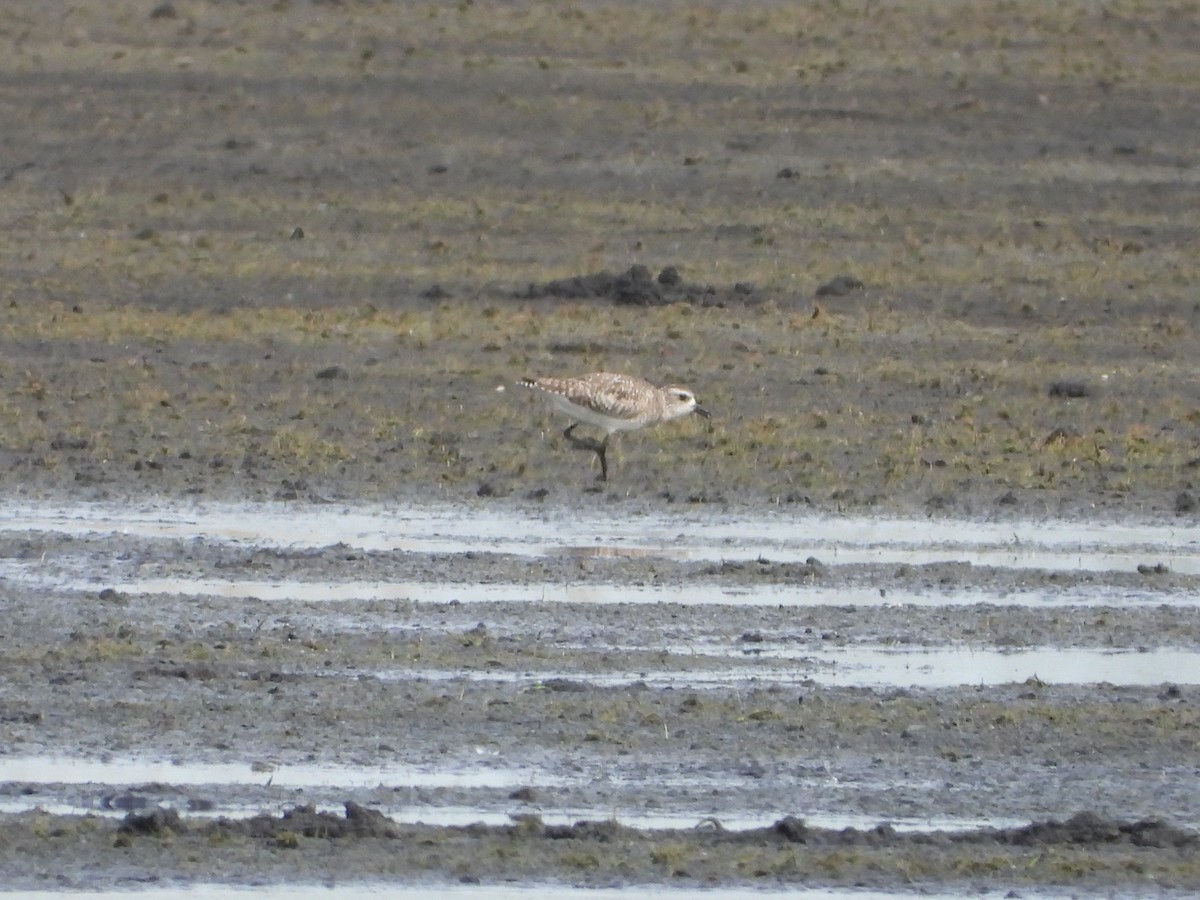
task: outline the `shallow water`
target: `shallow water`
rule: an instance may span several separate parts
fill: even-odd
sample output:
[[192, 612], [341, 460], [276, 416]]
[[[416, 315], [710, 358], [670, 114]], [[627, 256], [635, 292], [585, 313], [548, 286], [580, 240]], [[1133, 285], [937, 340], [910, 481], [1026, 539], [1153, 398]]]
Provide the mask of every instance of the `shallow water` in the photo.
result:
[[[0, 531], [57, 530], [66, 533], [106, 531], [165, 537], [319, 547], [331, 541], [359, 547], [409, 545], [463, 552], [484, 543], [526, 553], [579, 553], [583, 537], [669, 549], [687, 547], [756, 559], [766, 543], [782, 548], [789, 533], [819, 532], [832, 560], [926, 559], [992, 556], [1008, 565], [1054, 564], [1087, 568], [1154, 558], [1185, 567], [1200, 559], [1200, 541], [1193, 530], [1171, 526], [1088, 523], [988, 523], [921, 520], [766, 516], [753, 520], [716, 516], [596, 518], [453, 509], [368, 510], [324, 507], [234, 506], [217, 504], [181, 509], [148, 507], [132, 510], [86, 505], [53, 509], [9, 507]], [[1153, 646], [1141, 652], [1049, 647], [936, 647], [860, 644], [830, 648], [766, 641], [748, 644], [700, 635], [689, 643], [610, 645], [613, 650], [729, 659], [730, 667], [598, 674], [436, 671], [431, 669], [354, 671], [390, 679], [534, 682], [556, 676], [606, 687], [642, 682], [656, 687], [725, 688], [753, 681], [869, 687], [938, 687], [1014, 683], [1033, 679], [1049, 684], [1200, 684], [1200, 650]], [[526, 603], [730, 605], [784, 607], [827, 606], [1091, 606], [1117, 602], [1127, 606], [1164, 604], [1164, 593], [1106, 589], [1101, 583], [1073, 589], [990, 590], [985, 587], [882, 591], [872, 588], [834, 588], [803, 584], [649, 586], [636, 584], [449, 584], [433, 581], [230, 579], [197, 576], [109, 578], [83, 575], [95, 561], [84, 555], [64, 560], [0, 559], [0, 578], [29, 587], [90, 590], [101, 584], [131, 595], [199, 596], [277, 602], [341, 602], [387, 600], [438, 603]], [[1197, 607], [1200, 594], [1175, 594], [1168, 597], [1173, 607]], [[556, 650], [571, 650], [573, 645], [559, 641]], [[584, 650], [603, 649], [592, 640]]]
[[[536, 815], [547, 825], [570, 825], [580, 821], [607, 821], [614, 818], [624, 826], [652, 830], [701, 828], [712, 817], [699, 814], [654, 814], [637, 811], [575, 807], [565, 810], [490, 810], [467, 806], [371, 805], [396, 823], [462, 827], [474, 824], [501, 826], [512, 824], [514, 814], [526, 813]], [[818, 813], [804, 816], [806, 824], [816, 828], [868, 830], [885, 823], [900, 832], [940, 830], [949, 831], [1019, 827], [1028, 823], [1024, 820], [1009, 818], [901, 818], [881, 820], [878, 816]], [[101, 805], [32, 797], [0, 799], [0, 813], [18, 813], [36, 810], [55, 815], [95, 815], [124, 819], [130, 810], [108, 808]], [[144, 793], [150, 802], [145, 808], [177, 808], [181, 814], [200, 819], [245, 818], [267, 811], [280, 815], [293, 804], [279, 802], [273, 809], [263, 804], [224, 804], [200, 811], [189, 809], [186, 803], [174, 803], [170, 798]], [[781, 818], [781, 814], [722, 812], [718, 820], [724, 829], [734, 831], [768, 827]], [[318, 803], [313, 805], [317, 811], [344, 814], [344, 803]]]
[[[1200, 683], [1200, 652], [1169, 649], [1141, 651], [1116, 651], [1073, 648], [1040, 648], [1028, 650], [1004, 650], [969, 648], [896, 649], [860, 646], [826, 651], [801, 651], [798, 657], [815, 660], [819, 668], [813, 679], [822, 684], [855, 686], [901, 686], [931, 688], [961, 685], [994, 685], [1035, 680], [1047, 684], [1086, 684], [1101, 683], [1132, 686]], [[770, 658], [791, 657], [795, 651], [766, 652]]]
[[[377, 696], [471, 699], [473, 684], [512, 684], [517, 691], [475, 690], [503, 706], [555, 679], [601, 688], [645, 688], [648, 710], [674, 689], [734, 692], [776, 687], [802, 694], [811, 686], [938, 689], [1010, 684], [1159, 686], [1200, 684], [1200, 649], [1185, 645], [1200, 594], [1168, 589], [1183, 579], [996, 577], [1004, 571], [1127, 572], [1161, 563], [1175, 573], [1200, 572], [1200, 543], [1194, 530], [1159, 524], [1013, 523], [788, 516], [738, 517], [688, 511], [676, 517], [513, 513], [501, 510], [403, 510], [205, 504], [189, 508], [5, 507], [0, 535], [131, 535], [138, 540], [10, 542], [14, 556], [0, 560], [0, 577], [34, 620], [50, 602], [65, 634], [81, 618], [83, 640], [151, 620], [168, 636], [162, 655], [168, 672], [188, 646], [208, 652], [204, 629], [214, 620], [223, 635], [264, 627], [263, 646], [311, 633], [350, 649], [366, 629], [401, 648], [428, 640], [428, 655], [283, 654], [267, 668], [334, 691], [363, 677], [410, 683]], [[711, 813], [729, 830], [770, 825], [774, 806], [789, 805], [815, 826], [869, 828], [888, 820], [899, 830], [1008, 827], [1060, 809], [1061, 799], [1033, 796], [1008, 803], [1007, 771], [976, 801], [977, 772], [946, 773], [937, 756], [864, 769], [852, 752], [769, 769], [769, 791], [751, 765], [669, 758], [640, 750], [614, 757], [603, 740], [562, 753], [556, 744], [497, 742], [484, 721], [413, 754], [390, 732], [384, 754], [437, 765], [297, 764], [270, 759], [277, 745], [260, 745], [259, 751], [177, 745], [174, 760], [152, 759], [160, 741], [53, 744], [63, 756], [0, 757], [1, 810], [122, 816], [128, 807], [171, 805], [190, 816], [245, 816], [311, 802], [336, 813], [350, 796], [401, 822], [439, 825], [506, 824], [511, 812], [539, 814], [548, 825], [612, 817], [639, 828], [691, 828]], [[315, 578], [255, 577], [257, 557], [243, 549], [332, 547], [453, 554], [492, 550], [522, 557], [612, 557], [587, 572], [613, 572], [613, 583], [462, 583], [464, 569], [420, 563], [419, 572], [451, 572], [456, 582], [366, 580], [337, 553], [289, 559], [277, 568], [310, 573]], [[813, 555], [831, 568], [844, 563], [970, 562], [987, 570], [921, 573], [933, 584], [887, 588], [809, 584], [686, 584], [662, 586], [621, 583], [622, 560], [650, 555], [675, 559], [803, 561]], [[1182, 767], [1154, 767], [1156, 801], [1183, 822], [1195, 821]], [[932, 635], [909, 627], [906, 610], [880, 614], [875, 610], [912, 605], [956, 623]], [[327, 736], [307, 759], [372, 760], [374, 739], [343, 758]], [[1122, 607], [1070, 620], [1073, 630], [1040, 627], [1064, 607]], [[674, 604], [690, 610], [571, 610], [552, 617], [546, 604], [598, 607]], [[489, 646], [476, 656], [452, 649], [478, 619]], [[78, 746], [140, 747], [151, 756], [88, 757]], [[1049, 611], [1023, 630], [1002, 624], [1015, 606]], [[1039, 646], [1051, 633], [1102, 646]], [[101, 586], [141, 600], [95, 604]], [[189, 686], [200, 698], [227, 683], [219, 665], [211, 685]], [[563, 888], [533, 886], [512, 896], [560, 896]], [[27, 732], [26, 753], [37, 748], [39, 722], [20, 723]], [[537, 787], [537, 802], [511, 799], [514, 788]], [[376, 600], [412, 604], [396, 611], [367, 605]], [[45, 557], [20, 557], [28, 546], [51, 547]], [[491, 570], [520, 579], [512, 560]], [[1137, 638], [1120, 629], [1129, 621], [1142, 625]], [[1090, 622], [1105, 620], [1101, 635], [1093, 639]], [[444, 605], [430, 617], [421, 604]], [[1038, 774], [1053, 791], [1055, 775]], [[969, 806], [953, 798], [970, 791]], [[753, 763], [753, 743], [741, 751]]]
[[[726, 586], [709, 584], [660, 586], [613, 584], [517, 584], [513, 583], [451, 584], [432, 581], [326, 581], [226, 579], [195, 577], [156, 577], [125, 580], [96, 576], [89, 579], [63, 575], [61, 562], [52, 570], [43, 562], [24, 560], [0, 560], [0, 579], [28, 587], [94, 591], [102, 586], [129, 595], [201, 596], [279, 602], [410, 601], [420, 603], [568, 603], [606, 605], [671, 603], [686, 606], [724, 605], [786, 607], [840, 606], [879, 607], [902, 606], [940, 607], [977, 605], [1054, 607], [1119, 605], [1123, 606], [1160, 605], [1166, 601], [1161, 592], [1087, 588], [1047, 591], [1034, 588], [1019, 591], [966, 587], [952, 591], [886, 589], [868, 587], [825, 587], [801, 584], [775, 584]], [[1200, 594], [1173, 595], [1169, 599], [1174, 606], [1200, 606]]]
[[[673, 812], [609, 805], [603, 808], [561, 804], [552, 792], [540, 803], [515, 802], [507, 795], [516, 787], [543, 789], [613, 780], [626, 786], [642, 784], [641, 775], [581, 769], [570, 775], [551, 775], [533, 768], [499, 767], [491, 760], [476, 766], [449, 763], [445, 768], [397, 766], [207, 764], [140, 757], [122, 757], [103, 760], [65, 757], [23, 756], [0, 758], [0, 783], [14, 786], [0, 801], [0, 813], [15, 813], [38, 809], [51, 814], [123, 817], [131, 810], [174, 807], [187, 816], [244, 818], [267, 810], [278, 815], [295, 804], [294, 793], [298, 788], [321, 788], [320, 795], [339, 799], [314, 804], [320, 809], [341, 814], [344, 796], [358, 788], [377, 789], [379, 793], [368, 793], [368, 804], [397, 822], [445, 826], [477, 824], [503, 825], [511, 823], [513, 812], [537, 814], [549, 825], [615, 818], [626, 826], [648, 829], [694, 829], [714, 811]], [[887, 817], [886, 822], [901, 831], [1016, 827], [1026, 822], [1010, 818], [925, 817]], [[783, 814], [776, 810], [725, 808], [719, 810], [720, 825], [728, 830], [758, 829], [773, 824]], [[871, 829], [885, 820], [864, 813], [807, 812], [804, 819], [814, 827]], [[735, 789], [740, 780], [714, 775], [667, 776], [657, 772], [652, 777], [656, 786], [712, 790]], [[470, 789], [481, 799], [478, 806], [413, 802], [419, 792], [439, 788]], [[827, 772], [798, 773], [798, 779], [833, 783]], [[193, 800], [198, 795], [206, 801], [198, 811]], [[915, 782], [908, 787], [920, 790], [929, 786]], [[867, 786], [859, 780], [850, 789], [857, 790]], [[253, 791], [256, 799], [245, 798], [247, 791]]]
[[359, 549], [435, 553], [457, 553], [480, 550], [531, 556], [554, 554], [652, 554], [694, 560], [766, 559], [793, 563], [814, 556], [828, 563], [925, 563], [947, 561], [1006, 567], [1094, 571], [1132, 571], [1139, 565], [1161, 563], [1182, 574], [1200, 574], [1200, 539], [1194, 529], [1158, 524], [1133, 525], [1084, 522], [991, 523], [970, 521], [771, 515], [753, 518], [705, 514], [609, 516], [535, 515], [508, 510], [447, 508], [405, 509], [210, 504], [189, 509], [147, 507], [131, 509], [82, 504], [74, 507], [0, 506], [0, 532], [43, 531], [71, 534], [115, 533], [153, 538], [198, 538], [273, 547], [314, 548], [340, 544]]
[[[411, 601], [417, 603], [567, 603], [600, 605], [669, 603], [684, 606], [710, 606], [719, 605], [789, 607], [841, 606], [876, 607], [911, 606], [930, 607], [977, 605], [1050, 607], [1119, 605], [1123, 606], [1160, 605], [1167, 600], [1161, 592], [1099, 589], [1062, 589], [1051, 592], [1033, 588], [1021, 591], [963, 588], [952, 591], [888, 589], [884, 591], [871, 587], [824, 587], [801, 584], [776, 584], [725, 586], [708, 584], [659, 586], [591, 583], [581, 584], [450, 584], [432, 581], [326, 581], [226, 579], [195, 577], [158, 577], [124, 580], [95, 576], [90, 579], [62, 575], [61, 564], [51, 571], [44, 563], [25, 560], [0, 560], [0, 579], [28, 587], [91, 591], [104, 587], [129, 595], [201, 596], [279, 602]], [[1173, 606], [1200, 606], [1200, 594], [1173, 595], [1168, 599]]]
[[[341, 545], [349, 549], [454, 554], [485, 550], [521, 556], [657, 556], [696, 560], [801, 562], [814, 557], [829, 565], [968, 563], [1001, 571], [1136, 572], [1139, 566], [1161, 565], [1178, 574], [1200, 574], [1200, 539], [1194, 529], [1151, 523], [1139, 525], [1057, 521], [1016, 523], [848, 517], [767, 515], [754, 518], [685, 512], [679, 516], [530, 514], [510, 510], [449, 508], [407, 509], [211, 504], [182, 508], [146, 506], [135, 508], [83, 504], [69, 507], [0, 506], [0, 534], [37, 532], [67, 536], [106, 534], [141, 537], [151, 548], [156, 540], [198, 540], [210, 543], [297, 550]], [[959, 606], [976, 604], [1046, 606], [1153, 605], [1200, 606], [1200, 592], [1163, 593], [1094, 583], [1084, 587], [1048, 586], [1040, 580], [1002, 588], [976, 585], [898, 589], [811, 584], [687, 585], [604, 584], [600, 583], [469, 584], [428, 581], [227, 579], [199, 576], [142, 576], [133, 562], [53, 552], [44, 558], [0, 559], [0, 578], [21, 585], [86, 590], [107, 586], [128, 594], [170, 594], [283, 601], [542, 602], [594, 604], [674, 603], [690, 606], [729, 604], [744, 606]]]
[[100, 760], [69, 757], [0, 757], [0, 782], [100, 784], [128, 784], [157, 783], [176, 785], [272, 785], [283, 788], [335, 785], [346, 787], [369, 787], [385, 784], [401, 784], [412, 787], [511, 788], [530, 784], [549, 785], [564, 782], [533, 768], [512, 768], [497, 766], [445, 769], [390, 765], [382, 766], [255, 765], [246, 763], [225, 763], [203, 764], [142, 759], [120, 759]]
[[[788, 888], [706, 888], [702, 891], [650, 885], [638, 885], [623, 889], [579, 887], [567, 884], [530, 885], [521, 887], [502, 885], [467, 885], [456, 883], [417, 885], [375, 884], [364, 882], [351, 884], [295, 884], [236, 887], [200, 884], [183, 887], [151, 887], [128, 891], [87, 892], [88, 900], [190, 900], [197, 897], [206, 900], [243, 900], [248, 896], [302, 900], [347, 900], [364, 895], [397, 897], [406, 900], [428, 900], [447, 896], [475, 900], [549, 900], [566, 895], [579, 895], [591, 900], [627, 900], [631, 897], [679, 898], [689, 900], [698, 896], [708, 900], [757, 900], [764, 897], [785, 897], [800, 900], [821, 900], [825, 898], [852, 900], [888, 900], [918, 896], [927, 900], [960, 900], [962, 892], [941, 893], [898, 891]], [[1020, 896], [1040, 900], [1065, 900], [1082, 896], [1077, 893], [1057, 893], [1023, 888]], [[19, 891], [5, 894], [6, 900], [39, 900], [63, 896], [62, 892]]]
[[[1050, 685], [1081, 684], [1109, 684], [1122, 686], [1187, 685], [1200, 684], [1200, 651], [1166, 649], [1121, 651], [1073, 648], [1044, 648], [1014, 651], [993, 649], [856, 646], [828, 650], [800, 648], [728, 651], [728, 656], [794, 660], [792, 665], [747, 665], [723, 669], [697, 669], [643, 670], [625, 673], [589, 673], [540, 671], [532, 674], [502, 671], [379, 670], [369, 674], [389, 680], [417, 679], [535, 684], [555, 679], [616, 688], [641, 683], [655, 688], [724, 689], [760, 682], [858, 687], [900, 687], [931, 688], [997, 685], [1035, 681]], [[684, 658], [697, 648], [682, 646], [664, 649]]]

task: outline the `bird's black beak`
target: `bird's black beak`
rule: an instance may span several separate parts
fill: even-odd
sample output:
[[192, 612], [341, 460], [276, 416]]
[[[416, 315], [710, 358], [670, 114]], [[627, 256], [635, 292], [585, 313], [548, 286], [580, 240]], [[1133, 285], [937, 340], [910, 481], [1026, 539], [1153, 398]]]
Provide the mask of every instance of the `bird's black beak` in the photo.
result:
[[705, 418], [710, 418], [711, 414], [708, 410], [700, 406], [696, 406], [693, 410], [694, 413], [701, 416]]

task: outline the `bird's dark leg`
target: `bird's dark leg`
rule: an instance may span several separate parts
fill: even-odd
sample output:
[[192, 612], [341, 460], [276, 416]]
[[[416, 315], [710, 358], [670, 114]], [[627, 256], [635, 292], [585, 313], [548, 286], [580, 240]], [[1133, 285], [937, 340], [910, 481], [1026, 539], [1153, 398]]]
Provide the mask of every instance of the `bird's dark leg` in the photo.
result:
[[599, 444], [597, 451], [601, 466], [601, 476], [600, 480], [607, 482], [607, 471], [606, 452], [609, 436], [607, 433], [604, 438]]
[[599, 480], [607, 481], [607, 472], [606, 451], [608, 440], [608, 434], [601, 442], [593, 438], [576, 436], [573, 432], [579, 423], [575, 422], [568, 426], [563, 432], [563, 436], [576, 448], [592, 451], [597, 454], [601, 465], [601, 474]]

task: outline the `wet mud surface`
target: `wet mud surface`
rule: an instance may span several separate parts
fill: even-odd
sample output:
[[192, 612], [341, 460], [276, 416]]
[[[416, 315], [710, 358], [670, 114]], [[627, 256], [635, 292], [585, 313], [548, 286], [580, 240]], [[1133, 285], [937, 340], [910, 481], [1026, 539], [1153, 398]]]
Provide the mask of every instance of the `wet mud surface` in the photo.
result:
[[[869, 886], [887, 890], [1193, 896], [1200, 888], [1200, 610], [1197, 235], [1195, 24], [1164, 4], [1018, 3], [946, 13], [944, 4], [312, 4], [25, 4], [0, 26], [0, 95], [10, 124], [3, 137], [0, 321], [0, 886], [57, 890], [214, 882], [674, 886]], [[621, 436], [607, 483], [559, 437], [564, 423], [512, 386], [520, 376], [618, 370], [693, 388], [714, 417]]]
[[[919, 541], [921, 523], [842, 519], [838, 527], [802, 517], [645, 516], [642, 520], [464, 508], [397, 510], [289, 504], [289, 529], [264, 535], [279, 507], [157, 504], [9, 507], [0, 552], [7, 621], [0, 768], [0, 864], [15, 887], [85, 887], [209, 877], [217, 866], [225, 879], [377, 879], [649, 884], [1068, 886], [1100, 893], [1195, 888], [1198, 646], [1200, 553], [1188, 528], [1016, 522], [960, 540]], [[762, 554], [811, 543], [830, 560], [771, 565]], [[1028, 567], [1060, 540], [1076, 551], [1060, 569]], [[1002, 533], [1012, 565], [975, 566], [959, 558], [996, 550]], [[836, 561], [903, 549], [913, 561], [901, 565]], [[460, 553], [399, 549], [406, 543], [455, 541]], [[497, 552], [514, 533], [534, 540], [524, 553]], [[1146, 559], [1114, 570], [1087, 569], [1093, 559]], [[691, 533], [691, 560], [672, 536]], [[724, 562], [703, 559], [716, 546]]]

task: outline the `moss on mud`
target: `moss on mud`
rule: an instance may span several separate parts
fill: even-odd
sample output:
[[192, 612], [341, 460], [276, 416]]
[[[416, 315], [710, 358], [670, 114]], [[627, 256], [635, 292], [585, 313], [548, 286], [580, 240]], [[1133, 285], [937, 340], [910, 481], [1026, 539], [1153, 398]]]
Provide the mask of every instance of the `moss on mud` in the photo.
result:
[[[1138, 2], [1112, 17], [1085, 3], [1020, 3], [947, 15], [939, 4], [822, 4], [738, 13], [675, 5], [577, 4], [567, 11], [465, 6], [232, 9], [206, 3], [163, 17], [127, 2], [114, 17], [76, 6], [61, 24], [51, 4], [27, 4], [0, 68], [14, 120], [37, 125], [11, 130], [5, 204], [20, 227], [5, 229], [0, 249], [14, 263], [0, 292], [0, 486], [27, 491], [276, 497], [487, 497], [575, 504], [596, 491], [587, 459], [556, 440], [561, 423], [506, 387], [523, 374], [615, 369], [690, 384], [716, 413], [712, 421], [624, 437], [607, 499], [1035, 513], [1097, 506], [1135, 512], [1189, 511], [1200, 444], [1191, 360], [1197, 357], [1193, 185], [1183, 176], [1193, 156], [1189, 34], [1161, 8]], [[609, 298], [539, 299], [529, 286], [632, 264], [680, 268], [696, 302], [657, 308], [614, 306]], [[56, 83], [80, 102], [58, 103]]]

